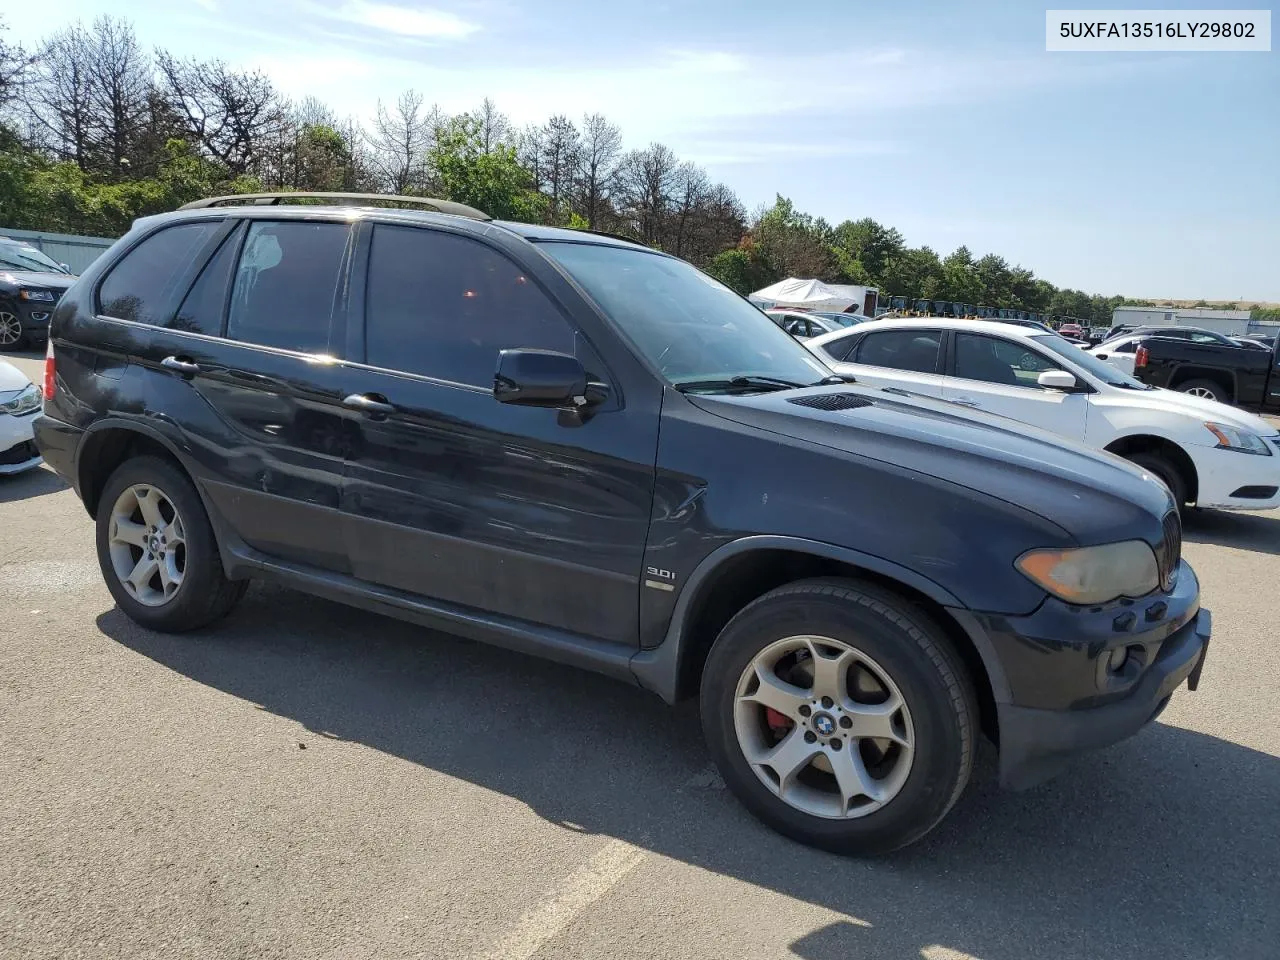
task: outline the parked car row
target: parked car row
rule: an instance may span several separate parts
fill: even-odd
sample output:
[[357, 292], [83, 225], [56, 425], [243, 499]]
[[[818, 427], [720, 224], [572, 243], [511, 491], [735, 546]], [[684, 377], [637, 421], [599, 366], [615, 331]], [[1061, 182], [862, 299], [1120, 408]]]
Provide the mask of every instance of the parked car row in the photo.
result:
[[[839, 371], [864, 382], [903, 390], [1004, 416], [1127, 459], [1163, 480], [1179, 503], [1230, 509], [1270, 509], [1280, 505], [1280, 454], [1280, 431], [1255, 415], [1204, 396], [1157, 390], [1119, 371], [1101, 357], [1064, 342], [1062, 338], [1010, 324], [940, 319], [936, 322], [878, 321], [812, 339], [806, 344]], [[1264, 358], [1258, 351], [1231, 346], [1230, 350]]]
[[[465, 206], [421, 198], [421, 210], [283, 204], [266, 196], [213, 199], [140, 221], [65, 294], [53, 316], [36, 440], [47, 462], [72, 483], [96, 525], [97, 560], [117, 605], [142, 626], [176, 633], [217, 623], [255, 577], [637, 683], [671, 702], [697, 696], [707, 746], [731, 791], [764, 823], [806, 843], [847, 854], [887, 851], [916, 841], [945, 817], [967, 785], [980, 733], [998, 743], [1001, 781], [1022, 788], [1057, 772], [1072, 755], [1126, 738], [1154, 719], [1180, 686], [1197, 687], [1212, 629], [1194, 570], [1181, 558], [1180, 502], [1224, 497], [1237, 461], [1277, 462], [1246, 450], [1253, 424], [1218, 405], [1185, 399], [1180, 408], [1051, 333], [989, 322], [862, 322], [798, 343], [755, 307], [681, 260], [628, 242], [582, 231], [495, 221]], [[1174, 447], [1205, 469], [1193, 488], [1178, 485]]]

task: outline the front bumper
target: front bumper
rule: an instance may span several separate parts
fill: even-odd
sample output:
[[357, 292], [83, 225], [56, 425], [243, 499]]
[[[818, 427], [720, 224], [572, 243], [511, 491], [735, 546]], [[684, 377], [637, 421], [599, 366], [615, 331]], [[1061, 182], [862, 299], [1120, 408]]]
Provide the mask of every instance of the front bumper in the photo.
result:
[[21, 325], [23, 338], [29, 342], [36, 343], [47, 341], [51, 317], [56, 306], [56, 302], [37, 301], [18, 301], [16, 305], [16, 312]]
[[1017, 789], [1024, 789], [1056, 775], [1075, 755], [1125, 740], [1159, 715], [1177, 687], [1187, 680], [1189, 689], [1195, 690], [1206, 659], [1211, 630], [1211, 614], [1202, 608], [1191, 621], [1163, 642], [1157, 657], [1132, 690], [1122, 700], [1083, 710], [1046, 710], [998, 703], [997, 708], [1000, 731], [1000, 767], [1002, 784]]
[[[1033, 613], [1019, 617], [951, 611], [970, 636], [987, 666], [996, 707], [1002, 783], [1023, 789], [1055, 774], [1073, 755], [1126, 739], [1157, 715], [1174, 689], [1201, 667], [1210, 632], [1211, 616], [1200, 608], [1199, 582], [1189, 564], [1181, 561], [1170, 590], [1134, 600], [1124, 599], [1086, 609], [1048, 598]], [[1123, 666], [1113, 671], [1110, 664], [1113, 654], [1124, 650]]]
[[33, 441], [33, 425], [38, 416], [38, 410], [22, 416], [15, 416], [8, 414], [0, 414], [0, 475], [8, 475], [34, 468], [43, 461]]
[[1184, 447], [1196, 467], [1198, 483], [1197, 505], [1206, 508], [1249, 511], [1273, 509], [1280, 506], [1280, 438], [1268, 437], [1267, 441], [1273, 452], [1271, 456], [1262, 456], [1211, 447], [1203, 447], [1188, 445]]

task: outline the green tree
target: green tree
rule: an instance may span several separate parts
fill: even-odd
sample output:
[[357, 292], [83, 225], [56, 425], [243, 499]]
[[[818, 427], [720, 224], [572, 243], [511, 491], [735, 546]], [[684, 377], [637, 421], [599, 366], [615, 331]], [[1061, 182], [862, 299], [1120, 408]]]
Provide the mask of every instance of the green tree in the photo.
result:
[[971, 253], [967, 247], [962, 245], [941, 262], [940, 295], [947, 300], [965, 303], [976, 304], [981, 303], [983, 291]]
[[925, 297], [932, 299], [940, 296], [944, 285], [942, 265], [937, 253], [928, 246], [917, 248], [905, 248], [887, 262], [879, 278], [879, 284], [882, 294], [904, 296], [910, 299]]
[[734, 249], [724, 251], [713, 257], [706, 269], [709, 274], [740, 294], [746, 295], [781, 279], [776, 270], [760, 256], [758, 249], [752, 244], [747, 242]]
[[452, 119], [437, 135], [436, 142], [428, 154], [428, 166], [435, 181], [439, 183], [445, 198], [477, 207], [495, 218], [539, 223], [545, 215], [547, 199], [535, 190], [532, 176], [517, 160], [515, 149], [501, 143], [486, 151], [479, 122], [473, 116], [463, 115]]
[[891, 258], [900, 257], [906, 248], [904, 239], [898, 230], [884, 226], [869, 217], [855, 221], [844, 221], [833, 230], [832, 245], [850, 261], [858, 261], [870, 277], [881, 278]]

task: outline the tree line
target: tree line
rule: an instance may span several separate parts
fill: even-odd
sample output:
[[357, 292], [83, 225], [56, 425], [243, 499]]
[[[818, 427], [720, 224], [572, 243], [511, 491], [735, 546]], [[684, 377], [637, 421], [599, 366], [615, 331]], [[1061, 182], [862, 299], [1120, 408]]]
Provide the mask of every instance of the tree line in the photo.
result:
[[138, 217], [169, 210], [202, 196], [270, 190], [351, 191], [431, 196], [467, 203], [499, 218], [544, 223], [621, 235], [690, 260], [743, 294], [789, 276], [877, 286], [882, 294], [954, 301], [1108, 322], [1115, 305], [1137, 301], [1061, 289], [993, 253], [978, 257], [964, 245], [944, 257], [927, 246], [909, 247], [900, 232], [868, 218], [835, 224], [796, 210], [786, 197], [749, 214], [732, 189], [660, 143], [625, 150], [621, 129], [599, 113], [574, 119], [559, 114], [542, 123], [517, 128], [488, 98], [474, 110], [450, 116], [412, 89], [390, 103], [378, 102], [366, 123], [339, 116], [317, 99], [289, 100], [260, 71], [237, 69], [218, 59], [180, 58], [141, 46], [129, 20], [103, 16], [86, 25], [78, 21], [51, 34], [33, 51], [8, 41], [0, 20], [0, 225], [12, 228], [118, 237]]

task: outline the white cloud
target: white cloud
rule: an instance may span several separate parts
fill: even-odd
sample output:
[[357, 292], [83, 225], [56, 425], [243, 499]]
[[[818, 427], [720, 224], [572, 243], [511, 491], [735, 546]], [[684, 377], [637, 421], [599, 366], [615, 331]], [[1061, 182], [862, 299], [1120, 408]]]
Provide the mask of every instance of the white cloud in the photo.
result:
[[337, 15], [342, 19], [360, 24], [385, 32], [407, 37], [441, 39], [464, 39], [481, 28], [477, 25], [449, 12], [427, 8], [413, 8], [357, 0], [343, 6]]
[[747, 59], [740, 55], [723, 51], [673, 50], [670, 54], [669, 66], [676, 71], [705, 74], [742, 73], [748, 69]]

